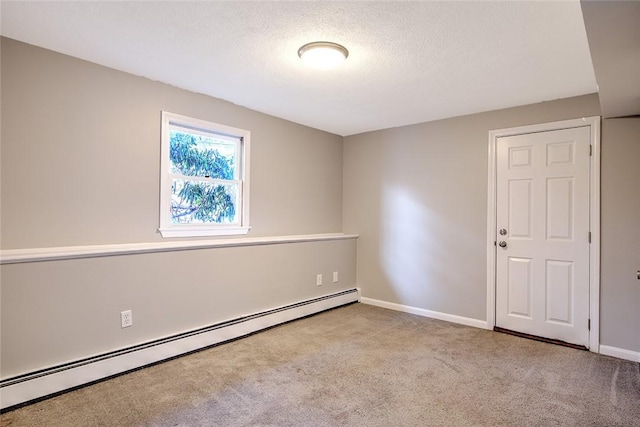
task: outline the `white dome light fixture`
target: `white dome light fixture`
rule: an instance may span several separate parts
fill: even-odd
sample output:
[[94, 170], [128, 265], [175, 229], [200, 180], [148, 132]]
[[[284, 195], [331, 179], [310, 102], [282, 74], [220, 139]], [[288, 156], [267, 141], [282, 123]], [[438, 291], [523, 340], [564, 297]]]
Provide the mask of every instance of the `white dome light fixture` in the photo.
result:
[[347, 49], [343, 46], [332, 42], [319, 41], [306, 44], [299, 48], [298, 55], [304, 63], [313, 68], [320, 69], [328, 69], [333, 68], [339, 65], [348, 57], [349, 53]]

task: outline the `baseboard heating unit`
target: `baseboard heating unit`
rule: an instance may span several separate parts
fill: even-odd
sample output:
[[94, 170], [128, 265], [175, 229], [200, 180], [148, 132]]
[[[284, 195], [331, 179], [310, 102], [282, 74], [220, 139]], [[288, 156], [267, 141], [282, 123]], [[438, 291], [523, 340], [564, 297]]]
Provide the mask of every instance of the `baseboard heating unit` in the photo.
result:
[[284, 323], [355, 302], [360, 299], [356, 288], [249, 315], [212, 325], [110, 352], [9, 378], [0, 381], [0, 412], [4, 412], [103, 380], [170, 359], [245, 336]]

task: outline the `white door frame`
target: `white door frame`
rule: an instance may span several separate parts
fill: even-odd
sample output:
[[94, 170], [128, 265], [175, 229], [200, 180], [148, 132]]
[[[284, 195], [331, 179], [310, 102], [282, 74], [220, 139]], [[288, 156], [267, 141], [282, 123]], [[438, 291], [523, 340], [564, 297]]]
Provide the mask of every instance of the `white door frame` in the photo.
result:
[[590, 314], [589, 351], [599, 353], [599, 325], [600, 277], [600, 116], [584, 118], [489, 131], [488, 183], [487, 242], [487, 328], [492, 330], [495, 325], [496, 281], [496, 200], [497, 162], [496, 153], [497, 139], [500, 137], [589, 126], [591, 135], [592, 155], [590, 159], [590, 187], [589, 198], [591, 243], [590, 247], [589, 272], [590, 279], [589, 288], [589, 310]]

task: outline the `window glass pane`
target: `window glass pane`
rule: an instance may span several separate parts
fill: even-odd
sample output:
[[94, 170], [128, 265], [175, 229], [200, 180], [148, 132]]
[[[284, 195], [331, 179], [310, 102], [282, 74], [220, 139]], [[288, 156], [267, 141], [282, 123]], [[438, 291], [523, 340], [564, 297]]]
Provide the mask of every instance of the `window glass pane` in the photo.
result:
[[237, 179], [236, 154], [239, 141], [234, 142], [226, 139], [204, 136], [194, 133], [172, 129], [170, 133], [170, 163], [171, 173], [189, 176], [197, 176], [228, 180]]
[[236, 213], [238, 190], [238, 184], [222, 184], [203, 181], [178, 179], [173, 179], [171, 190], [171, 224], [225, 224], [236, 223]]

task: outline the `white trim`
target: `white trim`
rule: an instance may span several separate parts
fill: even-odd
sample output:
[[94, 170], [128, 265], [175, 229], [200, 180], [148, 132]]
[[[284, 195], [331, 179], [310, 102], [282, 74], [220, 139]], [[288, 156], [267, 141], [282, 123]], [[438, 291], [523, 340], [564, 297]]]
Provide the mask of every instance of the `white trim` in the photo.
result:
[[159, 228], [158, 230], [161, 234], [163, 238], [195, 237], [218, 236], [247, 234], [251, 227], [224, 227], [222, 226], [218, 228], [214, 227], [193, 227], [185, 224], [184, 228], [167, 228], [169, 229]]
[[590, 228], [591, 234], [590, 257], [590, 328], [589, 343], [590, 351], [600, 353], [600, 243], [600, 152], [600, 117], [590, 117], [592, 151], [590, 177]]
[[394, 303], [384, 301], [365, 297], [361, 297], [359, 302], [366, 304], [403, 312], [450, 322], [478, 328], [485, 329], [489, 329], [486, 321], [456, 315], [433, 311], [425, 309]]
[[84, 362], [68, 368], [49, 369], [49, 373], [32, 374], [33, 378], [26, 378], [22, 381], [8, 379], [4, 380], [7, 384], [0, 389], [0, 404], [2, 409], [21, 404], [33, 400], [148, 365], [206, 347], [244, 336], [280, 324], [343, 305], [358, 301], [358, 293], [356, 289], [350, 290], [328, 295], [289, 306], [273, 309], [278, 311], [266, 310], [263, 316], [259, 313], [247, 320], [233, 323], [200, 333], [190, 334], [186, 332], [184, 337], [150, 346], [132, 350], [123, 349], [119, 354], [94, 361]]
[[600, 345], [599, 348], [602, 355], [610, 356], [634, 362], [640, 362], [640, 352], [633, 351], [604, 345]]
[[359, 235], [336, 233], [329, 233], [325, 234], [297, 235], [224, 239], [206, 240], [121, 244], [105, 245], [78, 246], [4, 250], [0, 251], [0, 264], [26, 263], [31, 262], [122, 255], [200, 249], [245, 246], [252, 246], [293, 243], [355, 239]]
[[496, 142], [497, 138], [494, 134], [495, 131], [489, 131], [488, 166], [488, 179], [487, 204], [488, 208], [487, 221], [487, 297], [486, 301], [487, 311], [487, 324], [491, 329], [495, 324], [495, 299], [496, 255], [495, 249], [496, 247], [496, 241], [495, 237], [497, 233], [496, 226], [496, 179], [497, 173]]
[[[191, 237], [237, 235], [247, 234], [251, 227], [249, 223], [250, 173], [250, 160], [251, 132], [246, 130], [163, 111], [161, 111], [161, 147], [160, 178], [160, 226], [158, 230], [163, 238], [178, 237]], [[236, 207], [239, 217], [234, 223], [229, 225], [221, 224], [199, 224], [195, 227], [188, 224], [172, 224], [170, 215], [171, 197], [170, 193], [172, 174], [168, 172], [170, 168], [169, 151], [170, 141], [169, 141], [170, 126], [193, 128], [197, 134], [222, 136], [222, 139], [232, 140], [240, 144], [238, 148], [240, 156], [239, 172], [236, 180], [240, 181], [238, 198]]]
[[487, 208], [487, 323], [489, 328], [493, 328], [495, 324], [495, 267], [496, 259], [495, 255], [496, 217], [496, 147], [498, 138], [508, 136], [557, 130], [589, 126], [591, 131], [591, 143], [593, 150], [590, 160], [590, 230], [592, 234], [592, 241], [590, 247], [590, 309], [591, 329], [589, 335], [589, 350], [596, 353], [600, 352], [599, 338], [600, 252], [600, 116], [593, 116], [584, 118], [489, 131], [488, 185]]

